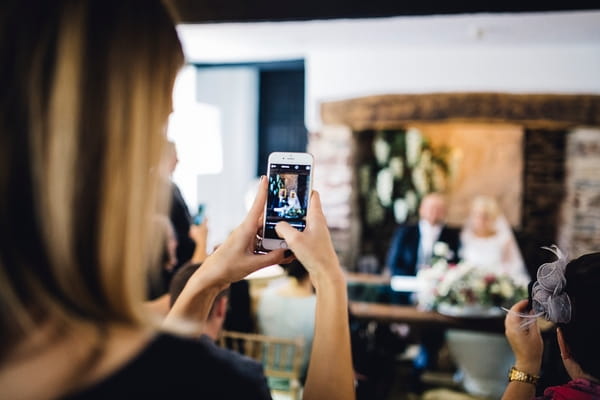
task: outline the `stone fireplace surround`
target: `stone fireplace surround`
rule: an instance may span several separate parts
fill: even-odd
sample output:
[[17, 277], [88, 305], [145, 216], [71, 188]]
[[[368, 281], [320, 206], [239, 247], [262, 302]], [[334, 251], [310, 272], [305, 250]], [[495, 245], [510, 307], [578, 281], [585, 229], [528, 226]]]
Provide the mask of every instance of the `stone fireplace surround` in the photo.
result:
[[415, 123], [472, 122], [517, 124], [524, 128], [524, 159], [522, 211], [521, 227], [516, 234], [527, 265], [531, 269], [549, 260], [539, 248], [557, 242], [561, 225], [561, 207], [566, 193], [565, 184], [566, 133], [575, 127], [600, 127], [600, 95], [522, 94], [496, 93], [432, 93], [404, 95], [380, 95], [322, 103], [321, 108], [322, 130], [310, 134], [308, 149], [316, 158], [314, 187], [320, 191], [335, 247], [342, 263], [349, 270], [355, 270], [361, 234], [361, 222], [358, 217], [356, 184], [353, 156], [355, 152], [353, 135], [361, 131], [377, 129], [401, 129]]

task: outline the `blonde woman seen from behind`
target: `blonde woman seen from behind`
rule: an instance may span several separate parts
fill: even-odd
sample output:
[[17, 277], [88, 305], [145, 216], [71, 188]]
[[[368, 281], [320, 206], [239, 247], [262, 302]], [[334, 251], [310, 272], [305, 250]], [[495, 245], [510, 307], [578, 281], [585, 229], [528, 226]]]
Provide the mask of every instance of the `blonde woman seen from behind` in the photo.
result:
[[[151, 240], [152, 215], [167, 213], [169, 191], [161, 175], [166, 173], [164, 129], [171, 109], [171, 93], [176, 75], [184, 59], [172, 18], [160, 1], [6, 1], [0, 12], [0, 59], [0, 75], [5, 80], [0, 97], [0, 172], [0, 196], [0, 399], [177, 398], [259, 398], [254, 387], [235, 372], [219, 352], [190, 339], [162, 332], [153, 324], [143, 303], [145, 292], [145, 267], [159, 260], [160, 248]], [[304, 233], [281, 223], [277, 229], [309, 271], [317, 289], [316, 327], [312, 358], [320, 361], [309, 369], [304, 398], [349, 399], [354, 398], [345, 285], [316, 193]], [[258, 224], [266, 199], [266, 181], [262, 179], [254, 205], [245, 220], [191, 278], [164, 322], [172, 330], [201, 313], [205, 318], [215, 296], [230, 283], [261, 267], [289, 261], [280, 250], [262, 256], [252, 252]], [[333, 374], [327, 366], [331, 358], [342, 365]]]

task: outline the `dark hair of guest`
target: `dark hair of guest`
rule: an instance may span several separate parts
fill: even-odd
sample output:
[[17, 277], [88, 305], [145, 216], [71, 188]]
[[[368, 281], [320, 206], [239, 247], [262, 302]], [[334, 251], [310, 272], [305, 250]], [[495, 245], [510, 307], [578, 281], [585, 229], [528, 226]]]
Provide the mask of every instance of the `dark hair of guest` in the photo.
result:
[[565, 276], [567, 281], [566, 290], [571, 301], [572, 309], [570, 322], [565, 324], [558, 324], [562, 331], [564, 339], [570, 349], [572, 358], [578, 363], [584, 372], [596, 378], [600, 378], [600, 331], [600, 326], [597, 320], [598, 311], [600, 307], [600, 251], [584, 255], [569, 262], [566, 268]]
[[[189, 279], [193, 274], [201, 265], [200, 263], [188, 263], [183, 266], [174, 274], [169, 287], [170, 301], [170, 305], [172, 306], [183, 290], [185, 286]], [[216, 296], [210, 309], [209, 316], [212, 315], [214, 306], [217, 300], [225, 296], [229, 296], [230, 290], [228, 288], [223, 290]]]
[[282, 266], [285, 270], [287, 275], [293, 277], [298, 281], [302, 281], [308, 277], [308, 272], [302, 264], [297, 260], [295, 260], [287, 264], [283, 264]]

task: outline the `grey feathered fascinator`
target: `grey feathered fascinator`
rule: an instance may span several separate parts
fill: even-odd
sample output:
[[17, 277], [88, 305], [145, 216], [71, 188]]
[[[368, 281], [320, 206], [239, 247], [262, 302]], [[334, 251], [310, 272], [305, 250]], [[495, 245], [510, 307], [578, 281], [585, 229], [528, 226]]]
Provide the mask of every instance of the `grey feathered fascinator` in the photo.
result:
[[[521, 327], [526, 328], [531, 324], [539, 317], [555, 323], [568, 323], [571, 318], [571, 302], [569, 296], [565, 291], [566, 285], [565, 270], [568, 262], [566, 257], [556, 245], [549, 247], [541, 247], [551, 252], [558, 258], [555, 261], [543, 264], [538, 269], [536, 282], [532, 285], [531, 302], [531, 306], [533, 313], [528, 314], [522, 313], [517, 314], [524, 319], [521, 324]], [[508, 312], [515, 312], [504, 309]]]

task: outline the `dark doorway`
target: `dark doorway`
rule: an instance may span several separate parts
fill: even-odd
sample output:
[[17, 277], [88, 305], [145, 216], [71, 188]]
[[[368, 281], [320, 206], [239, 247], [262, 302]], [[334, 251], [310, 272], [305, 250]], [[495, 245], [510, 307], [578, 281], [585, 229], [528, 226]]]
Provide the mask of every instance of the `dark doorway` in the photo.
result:
[[307, 141], [307, 131], [305, 127], [304, 113], [305, 95], [305, 74], [303, 61], [292, 64], [282, 64], [279, 69], [276, 63], [269, 68], [261, 68], [259, 79], [259, 111], [257, 176], [265, 175], [268, 155], [275, 151], [302, 152], [306, 151]]

